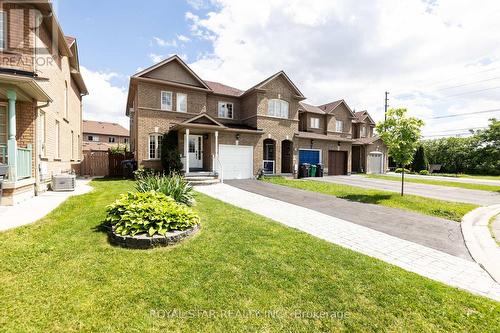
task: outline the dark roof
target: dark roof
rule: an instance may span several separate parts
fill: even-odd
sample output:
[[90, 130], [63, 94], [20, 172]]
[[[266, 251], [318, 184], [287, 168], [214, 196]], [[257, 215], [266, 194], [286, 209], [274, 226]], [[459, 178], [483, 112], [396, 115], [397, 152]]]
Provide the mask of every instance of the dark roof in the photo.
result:
[[308, 139], [336, 141], [345, 142], [352, 142], [353, 140], [349, 138], [344, 138], [337, 136], [322, 134], [310, 132], [299, 132], [294, 134], [300, 138]]
[[370, 144], [376, 141], [382, 139], [378, 136], [374, 136], [372, 137], [358, 138], [354, 140], [353, 144]]
[[83, 133], [108, 135], [129, 137], [129, 131], [120, 125], [116, 123], [103, 122], [97, 121], [83, 120]]
[[251, 130], [257, 130], [257, 128], [248, 125], [242, 124], [225, 124], [226, 127], [234, 129]]
[[368, 119], [370, 123], [375, 124], [375, 122], [371, 117], [368, 112], [369, 111], [364, 110], [363, 111], [359, 111], [355, 112], [355, 122], [358, 123], [363, 122], [367, 119]]
[[206, 84], [214, 93], [219, 94], [233, 96], [237, 97], [241, 95], [244, 91], [241, 90], [233, 87], [222, 84], [222, 83], [204, 80]]
[[299, 110], [303, 110], [307, 112], [318, 114], [325, 114], [325, 111], [316, 106], [308, 104], [303, 102], [299, 102]]
[[321, 105], [318, 107], [327, 113], [331, 112], [333, 110], [340, 105], [343, 101], [344, 100], [338, 100], [325, 104]]

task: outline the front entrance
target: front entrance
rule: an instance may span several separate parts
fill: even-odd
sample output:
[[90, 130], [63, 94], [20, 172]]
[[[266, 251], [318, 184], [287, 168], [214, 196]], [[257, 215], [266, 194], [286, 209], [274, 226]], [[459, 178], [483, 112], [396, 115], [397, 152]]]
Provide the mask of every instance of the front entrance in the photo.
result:
[[347, 152], [345, 151], [329, 151], [328, 162], [328, 175], [346, 175], [347, 173]]
[[293, 142], [288, 140], [284, 140], [283, 142], [282, 140], [282, 147], [281, 172], [284, 173], [292, 173], [293, 155]]
[[190, 169], [203, 169], [203, 136], [199, 135], [190, 135], [189, 138], [188, 150], [189, 160], [189, 165]]

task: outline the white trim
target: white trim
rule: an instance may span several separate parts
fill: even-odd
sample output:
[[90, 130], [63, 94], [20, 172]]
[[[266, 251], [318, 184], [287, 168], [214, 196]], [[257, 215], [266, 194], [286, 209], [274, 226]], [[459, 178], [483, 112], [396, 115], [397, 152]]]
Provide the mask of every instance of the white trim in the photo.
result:
[[[218, 118], [227, 119], [234, 119], [234, 103], [232, 102], [222, 101], [218, 101], [218, 103], [217, 114]], [[220, 111], [221, 105], [223, 104], [227, 104], [225, 105], [231, 104], [232, 108], [231, 109], [231, 117], [227, 117], [221, 116]], [[226, 105], [226, 109], [227, 111], [227, 107]]]
[[[320, 159], [319, 163], [322, 163], [322, 149], [312, 148], [299, 148], [299, 150], [298, 148], [299, 154], [301, 150], [310, 151], [319, 151], [319, 161]], [[300, 155], [298, 156], [299, 160], [299, 164], [300, 162]]]
[[[268, 102], [266, 115], [272, 117], [282, 119], [289, 119], [290, 117], [290, 103], [287, 101], [282, 99], [276, 98], [272, 99], [268, 99]], [[274, 108], [278, 104], [280, 105], [280, 110], [281, 112], [281, 107], [286, 104], [287, 108], [287, 113], [286, 117], [276, 115], [276, 111]], [[273, 113], [275, 114], [270, 114], [270, 107], [271, 103], [274, 103], [273, 107]], [[278, 102], [280, 103], [276, 103], [277, 102]]]
[[[318, 117], [310, 117], [310, 128], [315, 129], [320, 129], [320, 118]], [[314, 119], [314, 123], [317, 121], [317, 126], [312, 126], [315, 125], [315, 124], [313, 124], [313, 122]]]
[[[148, 136], [147, 155], [147, 159], [145, 160], [160, 160], [161, 158], [160, 142], [159, 138], [161, 138], [163, 134], [157, 133], [149, 133]], [[151, 150], [151, 137], [154, 136], [155, 138], [155, 157], [151, 157], [150, 152], [151, 154], [150, 148]]]
[[[160, 106], [161, 104], [160, 110], [167, 111], [173, 111], [173, 92], [171, 91], [161, 91], [160, 96]], [[163, 95], [165, 94], [169, 94], [170, 96], [170, 105], [166, 104], [163, 103]]]
[[[187, 98], [188, 100], [188, 95], [185, 93], [178, 93], [180, 92], [176, 93], [176, 111], [179, 112], [183, 113], [187, 113], [187, 107], [188, 103]], [[182, 111], [180, 105], [180, 101], [179, 96], [185, 96], [185, 109], [186, 110]]]

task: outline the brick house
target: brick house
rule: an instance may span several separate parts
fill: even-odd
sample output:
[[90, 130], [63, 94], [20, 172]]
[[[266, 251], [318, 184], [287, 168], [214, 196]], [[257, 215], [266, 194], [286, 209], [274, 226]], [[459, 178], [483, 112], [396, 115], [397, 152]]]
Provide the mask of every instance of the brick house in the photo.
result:
[[129, 142], [130, 136], [129, 131], [122, 126], [116, 123], [97, 121], [83, 120], [83, 151], [107, 151], [111, 148], [115, 147], [129, 148]]
[[[178, 138], [178, 149], [186, 172], [206, 171], [222, 174], [225, 179], [254, 177], [261, 170], [269, 174], [295, 174], [301, 163], [322, 163], [326, 174], [350, 174], [355, 159], [357, 172], [362, 171], [360, 164], [368, 166], [368, 172], [380, 173], [387, 169], [387, 155], [385, 147], [373, 133], [374, 124], [370, 117], [357, 116], [343, 100], [315, 106], [302, 102], [307, 99], [282, 70], [245, 91], [214, 82], [203, 80], [186, 65], [178, 56], [175, 55], [132, 76], [130, 82], [126, 114], [130, 117], [131, 149], [141, 167], [160, 168], [160, 143], [162, 134], [174, 130]], [[361, 126], [365, 128], [362, 136], [357, 133], [353, 136], [353, 131], [360, 131]], [[354, 147], [356, 151], [356, 156], [351, 155]]]
[[0, 163], [8, 164], [8, 172], [3, 182], [3, 190], [2, 205], [10, 205], [33, 196], [38, 192], [46, 190], [52, 175], [76, 169], [81, 159], [82, 136], [82, 97], [88, 93], [80, 72], [78, 58], [78, 48], [75, 38], [64, 35], [49, 1], [26, 1], [18, 2], [0, 1], [0, 80]]

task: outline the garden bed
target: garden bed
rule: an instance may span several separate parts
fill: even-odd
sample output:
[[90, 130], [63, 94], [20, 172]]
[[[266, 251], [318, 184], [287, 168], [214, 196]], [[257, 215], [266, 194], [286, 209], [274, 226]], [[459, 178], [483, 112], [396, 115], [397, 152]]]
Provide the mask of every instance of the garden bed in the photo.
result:
[[134, 236], [126, 235], [123, 236], [114, 232], [114, 228], [110, 228], [108, 232], [108, 238], [111, 244], [126, 248], [137, 249], [146, 249], [174, 245], [195, 234], [200, 228], [199, 224], [191, 228], [182, 231], [178, 230], [170, 231], [163, 235], [156, 234], [150, 237], [148, 234], [138, 234]]

